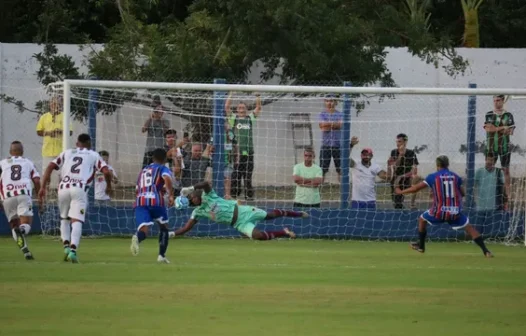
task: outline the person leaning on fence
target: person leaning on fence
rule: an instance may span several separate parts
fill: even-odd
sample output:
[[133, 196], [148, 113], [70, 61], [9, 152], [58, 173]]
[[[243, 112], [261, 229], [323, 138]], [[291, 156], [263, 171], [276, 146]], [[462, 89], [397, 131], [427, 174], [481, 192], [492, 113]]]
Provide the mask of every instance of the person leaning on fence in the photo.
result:
[[475, 173], [475, 195], [476, 209], [482, 211], [486, 211], [503, 210], [507, 209], [507, 195], [505, 189], [505, 177], [502, 169], [495, 167], [495, 158], [493, 153], [489, 152], [486, 157], [485, 163], [485, 167], [479, 168]]
[[247, 113], [247, 104], [244, 102], [239, 102], [236, 107], [236, 113], [232, 113], [231, 107], [232, 97], [231, 91], [225, 103], [225, 112], [230, 126], [234, 132], [239, 149], [239, 163], [234, 167], [234, 171], [232, 175], [232, 197], [237, 198], [241, 193], [241, 180], [244, 180], [245, 198], [251, 201], [254, 197], [254, 192], [252, 182], [252, 178], [254, 167], [254, 139], [253, 130], [255, 126], [256, 120], [259, 116], [262, 110], [261, 99], [259, 95], [256, 96], [256, 105], [254, 111]]
[[161, 104], [157, 104], [154, 108], [152, 113], [150, 117], [146, 120], [142, 128], [142, 133], [147, 133], [146, 147], [143, 159], [143, 168], [152, 163], [152, 154], [155, 149], [160, 148], [164, 148], [165, 138], [165, 132], [169, 130], [170, 124], [168, 120], [163, 118], [164, 114], [164, 108]]
[[314, 149], [311, 147], [306, 147], [304, 150], [304, 162], [295, 165], [293, 171], [293, 178], [296, 185], [295, 192], [294, 207], [304, 207], [319, 208], [321, 203], [320, 187], [323, 181], [323, 173], [321, 167], [314, 163], [315, 155]]
[[[61, 104], [59, 97], [53, 97], [49, 102], [49, 111], [41, 116], [38, 121], [36, 128], [36, 132], [38, 136], [43, 137], [42, 154], [42, 168], [44, 172], [48, 166], [63, 150], [63, 114]], [[50, 185], [53, 187], [52, 190], [58, 186], [59, 178], [59, 171], [54, 171], [51, 176], [50, 181]], [[70, 126], [70, 135], [72, 135], [72, 130]]]
[[340, 165], [341, 167], [341, 152], [340, 148], [341, 144], [341, 130], [343, 123], [343, 115], [340, 111], [336, 110], [337, 103], [335, 95], [329, 94], [324, 99], [325, 108], [319, 117], [319, 126], [322, 132], [322, 143], [320, 151], [320, 165], [322, 169], [324, 178], [329, 169], [332, 158], [334, 161], [335, 168], [338, 175], [338, 182], [340, 182], [341, 172]]

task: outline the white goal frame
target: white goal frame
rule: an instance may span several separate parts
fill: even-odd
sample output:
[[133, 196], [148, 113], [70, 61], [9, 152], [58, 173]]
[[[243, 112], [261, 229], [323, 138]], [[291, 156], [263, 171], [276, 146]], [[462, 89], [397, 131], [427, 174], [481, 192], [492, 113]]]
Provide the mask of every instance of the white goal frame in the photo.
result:
[[[56, 90], [56, 86], [62, 84], [63, 96], [63, 117], [64, 129], [68, 129], [71, 122], [71, 91], [72, 87], [80, 86], [86, 88], [111, 88], [177, 90], [216, 91], [262, 92], [283, 93], [346, 94], [381, 94], [412, 95], [449, 95], [482, 96], [504, 95], [516, 99], [525, 99], [526, 95], [526, 88], [521, 89], [513, 88], [434, 88], [412, 87], [363, 87], [341, 86], [300, 86], [266, 85], [225, 84], [203, 83], [181, 83], [159, 82], [121, 81], [95, 80], [64, 80], [63, 82], [53, 83], [53, 89]], [[70, 141], [69, 132], [63, 132], [63, 148], [70, 148]], [[524, 235], [524, 244], [526, 247], [526, 208], [524, 211], [525, 222]]]

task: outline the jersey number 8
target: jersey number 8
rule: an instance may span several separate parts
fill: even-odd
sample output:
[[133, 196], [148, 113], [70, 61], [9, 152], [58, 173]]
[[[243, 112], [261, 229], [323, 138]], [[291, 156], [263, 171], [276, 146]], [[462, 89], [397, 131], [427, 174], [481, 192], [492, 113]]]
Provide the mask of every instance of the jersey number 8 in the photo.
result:
[[11, 166], [11, 180], [13, 181], [17, 181], [21, 179], [22, 173], [21, 175], [22, 167], [19, 165], [15, 165]]

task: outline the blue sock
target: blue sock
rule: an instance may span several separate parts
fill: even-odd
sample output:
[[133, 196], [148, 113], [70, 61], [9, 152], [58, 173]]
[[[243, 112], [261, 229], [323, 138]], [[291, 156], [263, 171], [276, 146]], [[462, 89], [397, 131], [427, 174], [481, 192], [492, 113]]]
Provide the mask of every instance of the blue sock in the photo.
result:
[[146, 239], [146, 235], [144, 231], [138, 231], [136, 234], [138, 238], [139, 243]]
[[169, 232], [167, 228], [162, 226], [161, 225], [159, 236], [159, 255], [163, 257], [165, 257], [165, 254], [168, 246], [169, 238]]

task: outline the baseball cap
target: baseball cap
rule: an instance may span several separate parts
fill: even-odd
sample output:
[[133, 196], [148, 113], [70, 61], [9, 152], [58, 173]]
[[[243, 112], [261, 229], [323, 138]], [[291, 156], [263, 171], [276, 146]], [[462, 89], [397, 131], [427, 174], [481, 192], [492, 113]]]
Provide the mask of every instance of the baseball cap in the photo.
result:
[[373, 155], [373, 152], [371, 148], [363, 148], [361, 152], [363, 154], [364, 152], [370, 155]]

